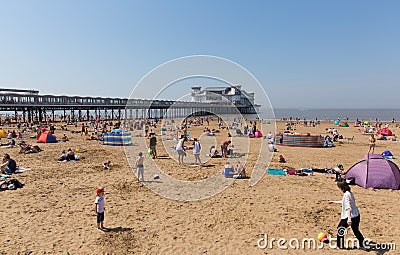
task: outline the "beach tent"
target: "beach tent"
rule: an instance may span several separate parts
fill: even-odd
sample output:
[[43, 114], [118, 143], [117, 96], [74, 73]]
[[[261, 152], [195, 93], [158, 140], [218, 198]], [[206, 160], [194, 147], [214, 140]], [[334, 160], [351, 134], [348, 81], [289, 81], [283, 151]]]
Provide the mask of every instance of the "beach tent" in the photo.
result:
[[112, 133], [105, 133], [104, 136], [104, 140], [103, 144], [105, 145], [112, 146], [127, 146], [132, 144], [131, 139], [131, 133], [126, 133], [121, 129], [115, 129], [110, 132]]
[[37, 140], [38, 143], [56, 143], [57, 141], [56, 137], [48, 131], [44, 131], [46, 132], [41, 133]]
[[332, 123], [335, 125], [339, 125], [340, 124], [339, 120], [336, 120]]
[[0, 129], [0, 138], [7, 138], [7, 134], [4, 129]]
[[343, 127], [349, 127], [349, 124], [346, 122], [341, 125]]
[[392, 131], [387, 128], [383, 128], [376, 133], [379, 134], [380, 134], [384, 136], [392, 136]]
[[380, 154], [369, 154], [350, 168], [345, 175], [346, 179], [351, 177], [355, 178], [355, 183], [360, 186], [366, 188], [374, 188], [391, 189], [396, 190], [400, 188], [400, 171], [397, 165], [391, 161], [386, 159]]

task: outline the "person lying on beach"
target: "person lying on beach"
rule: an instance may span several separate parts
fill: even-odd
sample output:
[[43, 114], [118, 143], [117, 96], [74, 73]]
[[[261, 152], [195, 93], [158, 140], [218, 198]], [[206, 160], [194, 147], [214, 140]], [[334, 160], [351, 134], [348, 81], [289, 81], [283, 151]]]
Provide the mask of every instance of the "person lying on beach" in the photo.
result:
[[34, 145], [34, 146], [26, 144], [23, 140], [22, 142], [19, 143], [20, 148], [20, 152], [18, 153], [26, 153], [24, 154], [33, 153], [37, 153], [43, 151], [43, 150], [38, 147], [40, 146]]
[[7, 143], [5, 143], [0, 145], [1, 146], [7, 146], [12, 147], [10, 146], [15, 146], [15, 144], [16, 144], [14, 139], [9, 140]]

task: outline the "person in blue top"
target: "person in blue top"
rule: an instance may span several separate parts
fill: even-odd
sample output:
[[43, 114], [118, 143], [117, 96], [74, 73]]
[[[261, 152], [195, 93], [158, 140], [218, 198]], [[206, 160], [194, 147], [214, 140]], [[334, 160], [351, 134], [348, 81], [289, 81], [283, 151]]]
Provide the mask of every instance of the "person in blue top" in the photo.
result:
[[0, 166], [1, 170], [6, 174], [11, 174], [15, 173], [17, 166], [15, 160], [11, 159], [9, 154], [5, 154], [3, 158], [3, 162]]
[[226, 162], [224, 169], [224, 176], [228, 178], [233, 178], [233, 177], [236, 173], [233, 168], [232, 164], [230, 162]]

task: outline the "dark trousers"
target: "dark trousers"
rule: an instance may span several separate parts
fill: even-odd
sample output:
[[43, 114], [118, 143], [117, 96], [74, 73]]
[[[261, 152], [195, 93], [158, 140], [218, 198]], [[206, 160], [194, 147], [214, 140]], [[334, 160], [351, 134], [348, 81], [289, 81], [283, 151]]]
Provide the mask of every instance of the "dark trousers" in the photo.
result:
[[[341, 219], [341, 220], [338, 226], [337, 245], [338, 247], [342, 249], [345, 248], [344, 245], [344, 231], [343, 230], [348, 228], [347, 218], [345, 219]], [[360, 215], [359, 215], [356, 217], [352, 218], [352, 222], [351, 227], [354, 234], [358, 240], [360, 248], [361, 247], [363, 247], [364, 238], [362, 234], [359, 230], [360, 219]], [[341, 232], [340, 230], [341, 228]]]

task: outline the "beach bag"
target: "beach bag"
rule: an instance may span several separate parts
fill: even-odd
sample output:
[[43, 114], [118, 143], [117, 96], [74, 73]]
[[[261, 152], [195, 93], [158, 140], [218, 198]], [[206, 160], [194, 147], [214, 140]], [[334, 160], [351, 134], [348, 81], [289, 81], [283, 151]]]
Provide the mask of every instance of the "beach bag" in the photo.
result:
[[8, 182], [11, 184], [13, 184], [14, 188], [15, 189], [24, 187], [23, 186], [23, 184], [16, 179], [12, 179]]
[[351, 185], [355, 185], [355, 178], [353, 177], [349, 177], [351, 178], [348, 178], [344, 181], [348, 184]]
[[151, 148], [149, 148], [148, 151], [148, 155], [151, 156], [152, 156], [153, 153]]

